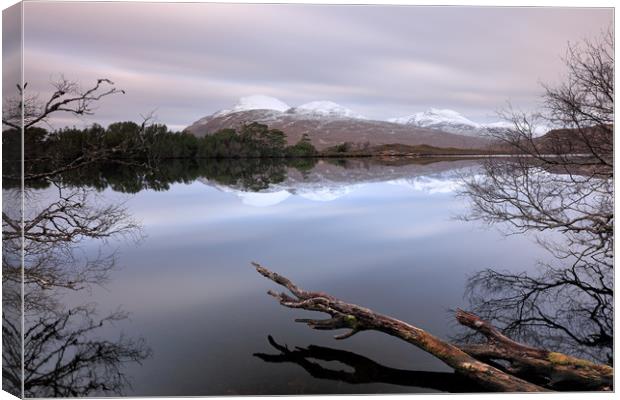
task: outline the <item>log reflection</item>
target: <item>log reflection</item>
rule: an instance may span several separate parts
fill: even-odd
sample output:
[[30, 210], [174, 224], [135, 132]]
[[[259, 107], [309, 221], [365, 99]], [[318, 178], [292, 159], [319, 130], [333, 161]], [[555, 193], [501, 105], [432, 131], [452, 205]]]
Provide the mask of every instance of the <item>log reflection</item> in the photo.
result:
[[[266, 362], [273, 363], [291, 363], [299, 365], [314, 378], [339, 381], [351, 384], [384, 383], [412, 387], [419, 387], [441, 391], [458, 393], [469, 392], [478, 392], [485, 391], [480, 386], [476, 385], [470, 380], [456, 373], [419, 371], [405, 370], [387, 367], [363, 356], [348, 351], [313, 345], [304, 348], [300, 347], [291, 350], [285, 345], [278, 344], [272, 336], [268, 336], [269, 344], [280, 353], [276, 354], [254, 353], [255, 356]], [[330, 369], [312, 360], [331, 362], [335, 361], [349, 367], [351, 371], [340, 369]]]

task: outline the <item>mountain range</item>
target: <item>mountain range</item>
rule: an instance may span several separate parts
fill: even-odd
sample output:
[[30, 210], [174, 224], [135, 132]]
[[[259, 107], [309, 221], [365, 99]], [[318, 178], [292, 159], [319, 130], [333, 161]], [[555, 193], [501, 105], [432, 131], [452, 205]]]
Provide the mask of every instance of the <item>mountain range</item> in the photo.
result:
[[225, 128], [236, 128], [249, 122], [259, 122], [286, 133], [289, 143], [295, 143], [305, 134], [309, 135], [313, 144], [320, 150], [346, 142], [363, 143], [378, 145], [398, 143], [408, 145], [420, 145], [424, 144], [437, 147], [474, 148], [486, 148], [490, 142], [481, 135], [489, 129], [506, 127], [505, 123], [483, 124], [473, 122], [455, 111], [450, 110], [434, 109], [404, 117], [387, 120], [372, 120], [332, 101], [314, 101], [293, 107], [273, 97], [258, 95], [241, 98], [233, 107], [219, 111], [198, 120], [185, 129], [189, 132], [200, 137]]
[[388, 119], [388, 121], [400, 124], [435, 129], [451, 133], [470, 136], [481, 136], [488, 131], [496, 129], [504, 129], [512, 127], [512, 123], [507, 122], [481, 123], [474, 122], [457, 112], [449, 109], [442, 109], [432, 108], [423, 112], [419, 112], [409, 116]]

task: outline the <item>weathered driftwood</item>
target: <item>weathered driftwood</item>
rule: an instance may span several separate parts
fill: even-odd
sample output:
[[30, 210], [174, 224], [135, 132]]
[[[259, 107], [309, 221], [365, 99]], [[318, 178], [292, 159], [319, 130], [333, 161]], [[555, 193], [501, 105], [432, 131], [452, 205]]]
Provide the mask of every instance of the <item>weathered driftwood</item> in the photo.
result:
[[306, 291], [298, 287], [286, 278], [263, 267], [258, 264], [252, 263], [258, 272], [269, 279], [287, 288], [295, 297], [290, 296], [284, 293], [277, 293], [270, 290], [268, 293], [277, 299], [284, 306], [328, 313], [332, 318], [322, 320], [306, 319], [299, 319], [295, 321], [306, 323], [310, 328], [323, 330], [344, 329], [350, 329], [347, 333], [336, 336], [336, 339], [344, 339], [364, 330], [377, 330], [399, 338], [406, 341], [439, 358], [458, 372], [491, 390], [518, 392], [545, 391], [543, 387], [526, 381], [479, 361], [455, 346], [444, 341], [421, 329], [396, 319], [382, 315], [364, 307], [344, 302], [324, 293]]
[[461, 345], [460, 348], [477, 359], [505, 360], [511, 363], [508, 370], [512, 373], [521, 377], [530, 377], [550, 387], [573, 389], [611, 390], [613, 383], [613, 368], [607, 365], [597, 364], [590, 361], [570, 356], [562, 353], [531, 347], [515, 341], [507, 337], [498, 329], [488, 322], [473, 314], [462, 310], [457, 310], [456, 318], [459, 323], [475, 330], [486, 337], [487, 342], [483, 344]]
[[[327, 313], [331, 318], [321, 320], [309, 319], [296, 319], [296, 322], [306, 323], [312, 329], [325, 330], [348, 329], [346, 333], [334, 337], [338, 339], [345, 339], [361, 331], [368, 330], [375, 330], [397, 337], [414, 345], [440, 359], [459, 373], [485, 388], [497, 391], [520, 392], [545, 391], [549, 389], [539, 384], [530, 382], [518, 376], [528, 376], [532, 371], [549, 378], [541, 382], [550, 388], [559, 381], [573, 381], [587, 389], [602, 390], [610, 390], [613, 372], [611, 367], [596, 364], [561, 354], [533, 348], [511, 340], [490, 324], [474, 315], [461, 310], [457, 311], [457, 320], [462, 324], [472, 328], [486, 336], [488, 342], [483, 345], [471, 345], [461, 346], [449, 343], [419, 328], [394, 318], [377, 313], [367, 308], [344, 302], [326, 293], [303, 290], [285, 277], [269, 270], [256, 263], [252, 263], [258, 273], [289, 290], [293, 297], [285, 293], [278, 293], [271, 290], [267, 293], [276, 298], [283, 306]], [[512, 364], [509, 368], [491, 365], [487, 360], [506, 360]]]

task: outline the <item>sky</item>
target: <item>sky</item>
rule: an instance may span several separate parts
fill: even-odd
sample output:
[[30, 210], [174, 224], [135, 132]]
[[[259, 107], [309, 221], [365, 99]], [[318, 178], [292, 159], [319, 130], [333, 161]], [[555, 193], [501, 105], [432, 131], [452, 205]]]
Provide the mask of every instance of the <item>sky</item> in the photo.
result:
[[171, 3], [98, 3], [26, 2], [24, 12], [24, 71], [30, 90], [43, 98], [50, 92], [50, 82], [62, 75], [87, 87], [100, 77], [109, 78], [127, 93], [101, 100], [94, 116], [76, 120], [66, 115], [54, 121], [54, 125], [83, 125], [94, 122], [104, 124], [121, 120], [140, 120], [140, 115], [154, 111], [158, 121], [178, 130], [213, 112], [233, 106], [240, 97], [258, 94], [273, 96], [292, 106], [315, 100], [331, 100], [370, 118], [383, 119], [407, 115], [433, 107], [453, 109], [478, 122], [496, 121], [495, 113], [509, 101], [521, 109], [534, 110], [540, 102], [541, 82], [557, 83], [565, 72], [561, 57], [568, 43], [594, 37], [613, 23], [613, 9], [442, 7]]

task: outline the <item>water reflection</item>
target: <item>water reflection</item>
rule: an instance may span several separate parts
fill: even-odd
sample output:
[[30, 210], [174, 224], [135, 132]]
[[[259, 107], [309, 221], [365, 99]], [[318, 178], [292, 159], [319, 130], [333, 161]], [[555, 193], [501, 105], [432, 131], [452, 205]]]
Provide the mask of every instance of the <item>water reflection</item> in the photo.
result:
[[[402, 160], [367, 158], [338, 159], [334, 158], [320, 159], [310, 158], [306, 159], [234, 159], [212, 160], [206, 159], [188, 160], [178, 159], [162, 162], [152, 168], [137, 163], [128, 168], [126, 164], [117, 162], [95, 163], [76, 169], [65, 171], [56, 175], [54, 181], [66, 187], [86, 187], [101, 191], [108, 188], [120, 193], [137, 193], [144, 190], [166, 191], [174, 184], [181, 183], [188, 184], [199, 181], [227, 192], [250, 192], [270, 194], [284, 191], [314, 200], [331, 200], [347, 193], [357, 185], [378, 182], [389, 182], [402, 185], [412, 185], [414, 189], [447, 192], [453, 191], [456, 179], [447, 182], [446, 178], [456, 178], [455, 171], [479, 164], [476, 160], [467, 159], [417, 158]], [[27, 180], [27, 185], [31, 188], [45, 189], [53, 185], [48, 178]], [[8, 180], [5, 184], [18, 186], [20, 182]], [[334, 196], [327, 193], [341, 193]]]
[[612, 365], [613, 359], [613, 169], [607, 164], [602, 164], [596, 160], [559, 158], [548, 160], [487, 160], [478, 178], [467, 178], [463, 192], [471, 201], [471, 213], [467, 217], [499, 225], [508, 234], [529, 233], [535, 235], [537, 245], [551, 256], [546, 260], [539, 260], [535, 271], [528, 272], [486, 267], [471, 277], [465, 290], [472, 308], [476, 313], [502, 327], [506, 334], [518, 340], [540, 347]]
[[[255, 356], [268, 363], [290, 363], [298, 365], [314, 378], [345, 382], [351, 384], [384, 383], [395, 385], [423, 388], [455, 393], [479, 392], [484, 390], [459, 374], [442, 372], [414, 371], [387, 367], [361, 355], [352, 352], [314, 345], [305, 348], [297, 347], [292, 351], [285, 345], [279, 344], [269, 335], [268, 342], [279, 354], [254, 353]], [[322, 365], [316, 361], [329, 362], [336, 362], [347, 367], [347, 370]]]
[[[54, 189], [41, 193], [27, 188], [25, 192], [26, 205], [23, 220], [3, 212], [3, 248], [10, 253], [3, 258], [4, 307], [3, 322], [3, 339], [10, 349], [20, 349], [2, 354], [6, 371], [19, 371], [20, 373], [7, 374], [7, 389], [21, 392], [21, 345], [21, 319], [9, 318], [10, 313], [21, 313], [20, 292], [10, 289], [24, 286], [23, 303], [24, 320], [23, 389], [25, 397], [63, 397], [114, 394], [122, 394], [129, 381], [123, 371], [125, 363], [142, 361], [149, 356], [150, 350], [143, 339], [133, 339], [121, 335], [116, 339], [98, 337], [99, 332], [127, 318], [127, 313], [119, 310], [102, 317], [97, 316], [96, 305], [90, 304], [68, 307], [62, 301], [68, 292], [77, 292], [105, 283], [116, 264], [117, 255], [100, 242], [116, 237], [135, 238], [139, 237], [139, 228], [122, 205], [101, 201], [91, 188], [67, 188], [50, 179], [50, 184]], [[92, 257], [83, 252], [86, 243], [97, 246], [97, 250]], [[23, 264], [20, 256], [23, 249]]]
[[[199, 178], [207, 177], [222, 185], [242, 187], [247, 190], [256, 191], [267, 188], [272, 184], [280, 182], [286, 178], [287, 169], [294, 169], [302, 173], [313, 166], [316, 161], [312, 159], [264, 159], [212, 160], [200, 159], [196, 160], [174, 159], [151, 166], [144, 163], [128, 163], [120, 161], [100, 162], [94, 162], [81, 167], [62, 171], [54, 176], [54, 181], [73, 187], [89, 187], [100, 191], [107, 188], [124, 193], [136, 193], [142, 190], [151, 190], [162, 191], [169, 190], [171, 185], [177, 183], [190, 183]], [[32, 188], [47, 188], [51, 185], [48, 177], [27, 179], [27, 185]], [[44, 172], [52, 169], [43, 163], [33, 164], [32, 169], [39, 169]], [[19, 181], [10, 179], [5, 183], [9, 186], [19, 186]], [[31, 176], [37, 176], [38, 170], [33, 172]]]
[[[163, 162], [153, 169], [112, 164], [93, 165], [28, 183], [27, 197], [29, 214], [25, 218], [27, 341], [27, 394], [31, 396], [110, 395], [114, 394], [169, 395], [414, 392], [429, 390], [450, 391], [479, 391], [440, 363], [407, 345], [371, 335], [353, 339], [342, 349], [328, 348], [331, 339], [292, 325], [288, 315], [265, 298], [262, 283], [247, 269], [248, 261], [259, 259], [309, 286], [415, 323], [444, 338], [454, 333], [449, 308], [490, 305], [507, 325], [519, 317], [502, 308], [524, 287], [507, 277], [537, 276], [537, 259], [548, 264], [555, 259], [527, 236], [502, 239], [495, 231], [453, 218], [468, 204], [454, 193], [464, 186], [461, 177], [483, 175], [479, 160], [402, 160], [353, 159], [257, 160], [208, 160]], [[18, 249], [19, 226], [11, 216], [4, 218], [5, 248]], [[290, 342], [314, 345], [290, 350], [271, 339], [270, 344], [279, 353], [270, 355], [264, 339], [268, 333]], [[5, 263], [6, 281], [20, 282], [18, 264]], [[4, 323], [8, 340], [19, 340], [19, 325]], [[506, 268], [506, 278], [482, 269], [496, 264]], [[553, 299], [535, 295], [539, 305], [552, 307]], [[135, 317], [129, 324], [124, 311], [115, 311], [122, 303]], [[346, 365], [346, 371], [324, 364], [334, 360]], [[518, 337], [512, 337], [537, 346], [532, 336]], [[574, 349], [585, 348], [573, 342], [557, 341]], [[283, 363], [296, 363], [301, 369], [282, 368]], [[469, 293], [468, 304], [460, 297], [467, 286]], [[9, 364], [18, 369], [18, 357]], [[582, 303], [584, 311], [593, 304]]]
[[[17, 240], [5, 240], [6, 233], [3, 223], [2, 270], [2, 328], [3, 332], [2, 339], [2, 389], [16, 396], [21, 397], [22, 391], [22, 362], [21, 358], [22, 350], [22, 298], [21, 271], [19, 267], [21, 262], [21, 243]], [[3, 202], [2, 210], [3, 220], [10, 219], [17, 221], [21, 221], [21, 190], [18, 188], [10, 190], [3, 190]]]

